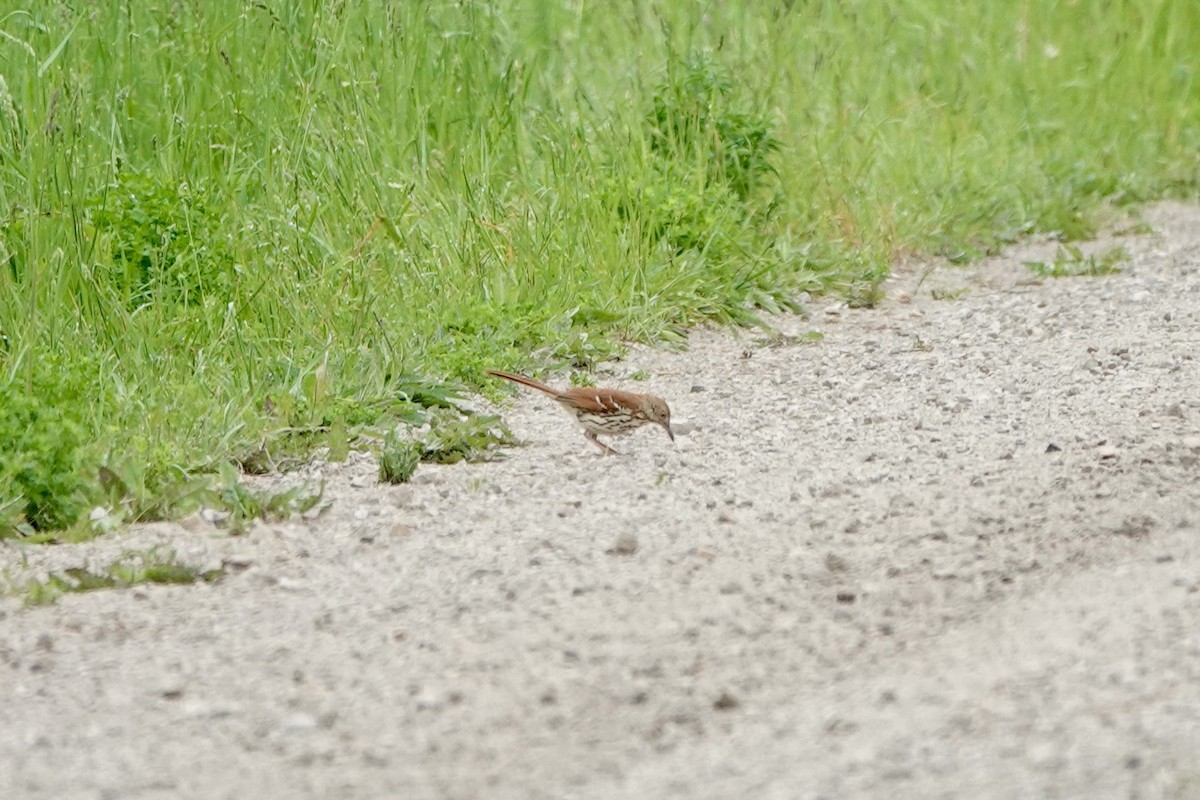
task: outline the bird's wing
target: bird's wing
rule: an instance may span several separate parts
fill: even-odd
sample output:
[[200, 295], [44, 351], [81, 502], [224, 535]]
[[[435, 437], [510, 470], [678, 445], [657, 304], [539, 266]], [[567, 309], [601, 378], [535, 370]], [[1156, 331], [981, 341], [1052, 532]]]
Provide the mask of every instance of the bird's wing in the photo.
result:
[[633, 393], [617, 390], [599, 389], [591, 387], [576, 387], [558, 395], [557, 399], [566, 406], [587, 412], [598, 413], [604, 413], [633, 412], [640, 407], [638, 396]]

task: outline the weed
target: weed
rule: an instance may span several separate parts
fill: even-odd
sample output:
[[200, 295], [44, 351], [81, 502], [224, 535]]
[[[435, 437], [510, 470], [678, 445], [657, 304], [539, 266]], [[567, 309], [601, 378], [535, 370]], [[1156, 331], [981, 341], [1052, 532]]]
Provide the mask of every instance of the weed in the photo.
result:
[[423, 453], [424, 448], [420, 442], [399, 437], [393, 429], [386, 435], [379, 457], [379, 481], [390, 484], [398, 484], [407, 482], [416, 470]]
[[431, 429], [424, 441], [420, 460], [432, 463], [447, 464], [463, 461], [479, 461], [489, 456], [495, 447], [516, 444], [511, 433], [498, 417], [485, 415], [461, 415], [457, 413], [444, 411], [434, 416], [431, 422]]
[[21, 587], [27, 605], [45, 605], [53, 603], [64, 594], [115, 588], [126, 588], [143, 583], [170, 584], [184, 584], [215, 581], [224, 573], [219, 569], [206, 570], [181, 563], [174, 552], [152, 549], [143, 551], [130, 551], [106, 565], [97, 569], [74, 567], [51, 573], [43, 580], [30, 580]]
[[935, 300], [955, 300], [969, 293], [969, 287], [960, 287], [955, 289], [951, 289], [942, 287], [936, 287], [930, 290], [930, 297]]
[[[39, 369], [27, 386], [14, 381], [0, 385], [0, 538], [65, 528], [77, 520], [86, 506], [87, 486], [81, 472], [81, 452], [85, 439], [85, 431], [78, 416], [83, 390], [80, 376], [54, 364], [47, 364], [48, 369]], [[48, 403], [46, 398], [53, 398], [58, 402]]]
[[644, 173], [622, 179], [611, 179], [606, 189], [612, 205], [621, 219], [652, 242], [662, 242], [675, 254], [690, 250], [722, 252], [736, 247], [744, 212], [738, 199], [727, 185], [703, 175], [698, 176], [688, 166], [667, 161], [655, 163]]
[[649, 243], [665, 245], [668, 255], [697, 251], [716, 261], [736, 254], [741, 258], [769, 244], [749, 221], [755, 210], [749, 196], [776, 172], [769, 159], [779, 148], [767, 116], [736, 106], [731, 75], [705, 54], [694, 53], [670, 71], [665, 81], [658, 86], [644, 122], [651, 156], [642, 171], [622, 175], [619, 168], [606, 185], [605, 196], [621, 220]]
[[859, 281], [851, 285], [847, 293], [847, 303], [850, 308], [874, 308], [882, 301], [885, 296], [881, 280]]
[[1154, 234], [1155, 232], [1152, 226], [1144, 220], [1136, 220], [1113, 231], [1113, 236], [1149, 236]]
[[86, 525], [79, 529], [54, 537], [54, 541], [74, 541], [105, 532], [123, 523], [175, 519], [205, 508], [223, 512], [223, 524], [233, 533], [242, 533], [257, 519], [284, 519], [293, 514], [304, 513], [321, 501], [323, 487], [315, 491], [303, 485], [276, 492], [254, 490], [245, 484], [237, 468], [230, 462], [219, 462], [216, 472], [164, 479], [149, 474], [133, 461], [100, 468], [99, 482], [105, 494], [105, 505], [97, 507]]
[[108, 282], [131, 308], [152, 301], [198, 303], [208, 296], [227, 297], [232, 289], [233, 260], [219, 236], [220, 222], [213, 210], [215, 205], [203, 183], [173, 182], [163, 176], [126, 170], [119, 171], [117, 180], [105, 188], [89, 204], [89, 218], [101, 239], [110, 250], [112, 267], [106, 276]]
[[108, 462], [99, 467], [97, 478], [101, 491], [97, 501], [106, 512], [103, 518], [106, 526], [115, 522], [136, 522], [166, 520], [190, 514], [207, 504], [215, 503], [215, 477], [210, 474], [162, 474], [131, 458], [120, 459], [110, 458]]
[[232, 533], [243, 533], [255, 519], [283, 520], [294, 514], [304, 513], [317, 505], [321, 500], [323, 488], [315, 492], [304, 486], [297, 486], [275, 493], [252, 490], [243, 483], [236, 469], [229, 462], [221, 462], [215, 489], [206, 495], [213, 507], [226, 511], [229, 515], [225, 523]]
[[1116, 246], [1099, 253], [1085, 256], [1078, 247], [1071, 245], [1060, 245], [1052, 262], [1028, 261], [1023, 263], [1037, 276], [1043, 278], [1053, 278], [1087, 276], [1099, 276], [1120, 273], [1120, 264], [1129, 260], [1129, 253], [1124, 247]]
[[779, 149], [780, 143], [772, 134], [772, 125], [767, 115], [735, 107], [733, 93], [735, 85], [731, 74], [706, 53], [694, 52], [682, 61], [656, 90], [652, 110], [647, 117], [651, 148], [666, 164], [701, 165], [707, 170], [709, 179], [730, 189], [734, 203], [745, 202], [752, 191], [762, 184], [764, 178], [775, 171], [769, 159]]
[[351, 441], [347, 431], [345, 420], [342, 416], [337, 416], [329, 427], [326, 435], [327, 445], [326, 457], [331, 462], [335, 463], [344, 462], [349, 456]]
[[824, 341], [824, 334], [818, 331], [811, 331], [800, 334], [787, 334], [777, 331], [771, 331], [766, 335], [755, 339], [754, 342], [758, 347], [777, 348], [808, 344], [816, 344]]

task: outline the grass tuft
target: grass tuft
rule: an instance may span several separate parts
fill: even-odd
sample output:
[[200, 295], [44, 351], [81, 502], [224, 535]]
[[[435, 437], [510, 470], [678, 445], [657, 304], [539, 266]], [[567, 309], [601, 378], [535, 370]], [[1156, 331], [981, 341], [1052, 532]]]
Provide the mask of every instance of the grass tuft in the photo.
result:
[[390, 484], [399, 484], [407, 482], [416, 471], [424, 448], [419, 442], [398, 437], [393, 429], [386, 437], [379, 458], [379, 481]]
[[1120, 272], [1120, 264], [1127, 262], [1131, 256], [1124, 247], [1116, 246], [1099, 253], [1085, 256], [1077, 246], [1069, 245], [1060, 245], [1053, 260], [1049, 262], [1035, 261], [1024, 262], [1033, 274], [1042, 278], [1054, 278], [1087, 276], [1094, 277], [1114, 274]]

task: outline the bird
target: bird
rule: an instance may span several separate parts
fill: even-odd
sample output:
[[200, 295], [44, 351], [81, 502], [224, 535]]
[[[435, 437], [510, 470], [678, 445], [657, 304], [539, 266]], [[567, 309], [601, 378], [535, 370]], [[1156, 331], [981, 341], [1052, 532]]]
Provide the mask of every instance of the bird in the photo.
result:
[[600, 448], [604, 455], [618, 455], [617, 451], [597, 438], [598, 434], [615, 435], [624, 434], [646, 424], [656, 424], [662, 426], [673, 442], [674, 434], [670, 424], [670, 410], [666, 400], [655, 395], [592, 387], [577, 387], [561, 392], [529, 377], [497, 370], [488, 369], [486, 374], [536, 389], [548, 395], [573, 415], [583, 430], [586, 439]]

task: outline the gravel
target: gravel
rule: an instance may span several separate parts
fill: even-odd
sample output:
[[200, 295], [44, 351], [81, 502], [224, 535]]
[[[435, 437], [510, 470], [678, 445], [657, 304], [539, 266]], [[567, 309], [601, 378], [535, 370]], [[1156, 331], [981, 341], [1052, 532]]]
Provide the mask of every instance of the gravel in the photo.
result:
[[[101, 564], [132, 548], [170, 547], [187, 563], [226, 569], [217, 583], [70, 594], [51, 607], [25, 609], [16, 596], [0, 599], [0, 798], [337, 797], [473, 798], [748, 797], [1190, 798], [1200, 792], [1200, 208], [1161, 203], [1143, 214], [1155, 233], [1087, 242], [1087, 254], [1122, 244], [1132, 257], [1115, 276], [1034, 281], [1023, 261], [1053, 259], [1055, 241], [1032, 241], [969, 268], [899, 265], [882, 309], [854, 310], [822, 298], [809, 316], [773, 320], [781, 336], [698, 329], [682, 354], [636, 348], [612, 367], [612, 383], [667, 396], [680, 426], [675, 446], [648, 428], [621, 440], [621, 457], [601, 457], [546, 398], [521, 394], [505, 418], [526, 444], [495, 463], [420, 468], [409, 486], [378, 485], [370, 456], [309, 468], [300, 478], [327, 481], [328, 508], [233, 537], [205, 517], [136, 527], [81, 545], [36, 548], [0, 542], [9, 582], [80, 564]], [[621, 380], [644, 369], [647, 382]]]

